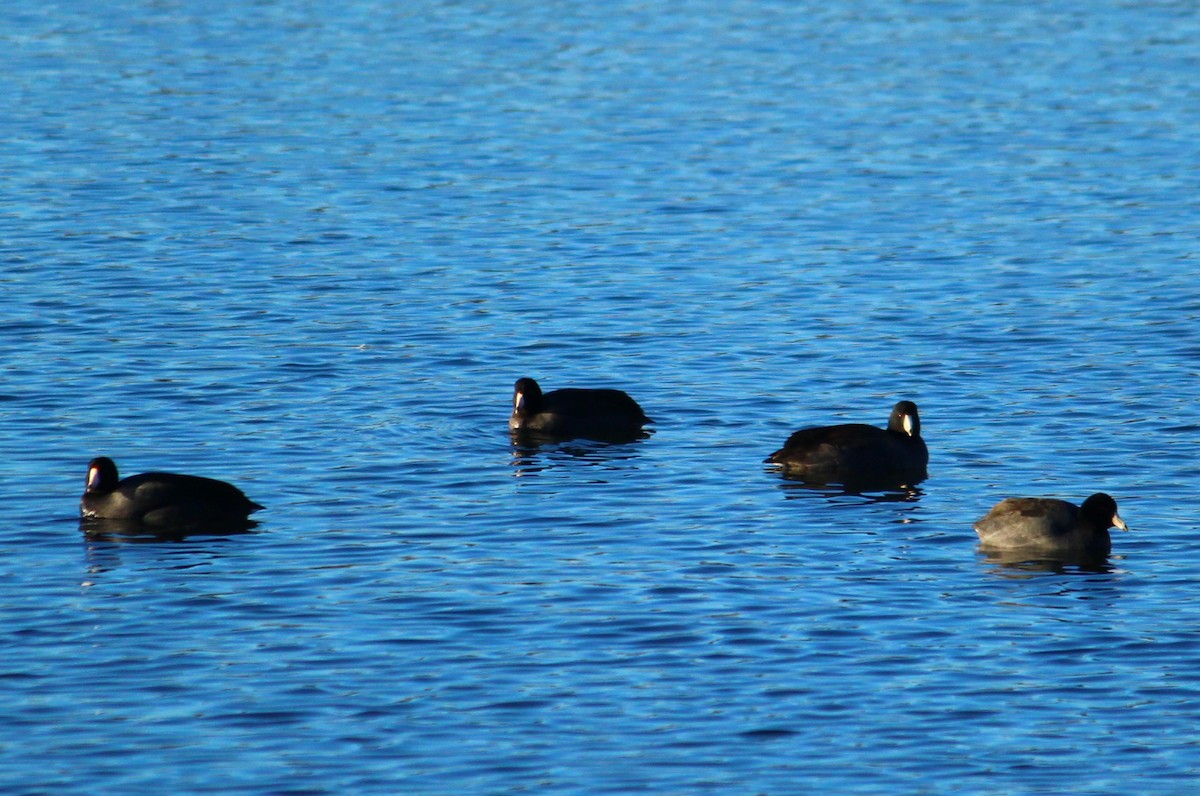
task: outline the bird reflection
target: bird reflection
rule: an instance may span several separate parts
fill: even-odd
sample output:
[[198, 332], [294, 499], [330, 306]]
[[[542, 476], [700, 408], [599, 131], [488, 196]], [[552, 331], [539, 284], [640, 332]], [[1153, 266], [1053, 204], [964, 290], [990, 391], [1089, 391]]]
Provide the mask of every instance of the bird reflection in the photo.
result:
[[1109, 560], [1107, 556], [1085, 553], [1048, 556], [1045, 552], [1014, 550], [992, 550], [981, 548], [981, 563], [988, 565], [993, 574], [1011, 578], [1025, 578], [1043, 574], [1110, 574], [1118, 570]]
[[639, 429], [633, 432], [624, 432], [607, 435], [596, 434], [588, 436], [566, 436], [522, 429], [514, 429], [509, 431], [514, 447], [538, 447], [564, 445], [570, 443], [577, 443], [581, 445], [592, 443], [599, 445], [614, 445], [636, 442], [650, 438], [654, 433], [654, 429]]
[[845, 502], [849, 499], [854, 502], [881, 503], [917, 503], [923, 495], [923, 490], [916, 486], [890, 483], [817, 484], [780, 472], [780, 487], [784, 492], [785, 499], [801, 499], [819, 496], [836, 503]]
[[85, 518], [80, 520], [80, 529], [88, 540], [127, 543], [179, 542], [193, 536], [231, 536], [252, 533], [259, 523], [252, 520], [241, 522], [190, 525], [173, 527], [149, 527], [133, 521], [95, 518]]
[[626, 464], [640, 456], [640, 441], [650, 435], [646, 433], [639, 440], [619, 442], [609, 442], [580, 439], [564, 441], [518, 432], [512, 432], [512, 464], [515, 469], [514, 475], [527, 476], [551, 469], [557, 465], [570, 462], [609, 469], [625, 469]]

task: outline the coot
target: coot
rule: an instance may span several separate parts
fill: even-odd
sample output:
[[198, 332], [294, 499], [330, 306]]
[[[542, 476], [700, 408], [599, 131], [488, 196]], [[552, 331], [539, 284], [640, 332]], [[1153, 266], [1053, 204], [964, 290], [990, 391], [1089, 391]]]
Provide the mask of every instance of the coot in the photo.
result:
[[236, 487], [223, 481], [197, 476], [157, 472], [144, 473], [119, 480], [116, 464], [108, 457], [98, 457], [89, 462], [86, 486], [81, 502], [82, 518], [121, 520], [151, 527], [173, 527], [245, 523], [251, 513], [264, 507], [250, 500]]
[[561, 439], [582, 438], [601, 440], [633, 439], [643, 435], [642, 426], [651, 422], [634, 399], [621, 390], [566, 388], [543, 393], [537, 382], [531, 378], [520, 378], [515, 383], [512, 414], [509, 423], [510, 430], [517, 432]]
[[865, 424], [848, 424], [802, 429], [792, 434], [781, 449], [772, 454], [765, 461], [782, 467], [787, 475], [815, 484], [840, 484], [859, 487], [912, 485], [927, 477], [928, 449], [920, 434], [920, 423], [917, 406], [912, 401], [900, 401], [893, 407], [886, 430]]
[[1086, 553], [1105, 556], [1111, 551], [1111, 539], [1108, 529], [1114, 527], [1127, 531], [1127, 526], [1118, 514], [1115, 500], [1106, 493], [1096, 493], [1087, 498], [1080, 508], [1067, 501], [1048, 498], [1007, 498], [997, 504], [974, 525], [983, 547], [998, 550], [1026, 550], [1049, 553]]

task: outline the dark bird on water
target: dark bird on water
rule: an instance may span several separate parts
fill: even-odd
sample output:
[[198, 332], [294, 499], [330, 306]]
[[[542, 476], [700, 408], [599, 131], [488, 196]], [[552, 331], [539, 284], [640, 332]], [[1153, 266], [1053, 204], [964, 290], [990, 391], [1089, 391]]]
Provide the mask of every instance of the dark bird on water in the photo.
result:
[[892, 486], [913, 485], [927, 477], [928, 450], [920, 432], [920, 421], [917, 406], [906, 399], [895, 404], [886, 429], [855, 423], [802, 429], [792, 434], [781, 448], [769, 456], [765, 461], [782, 467], [786, 475], [814, 484], [840, 484], [848, 486]]
[[81, 516], [86, 519], [118, 520], [152, 528], [159, 528], [246, 523], [250, 513], [265, 508], [248, 499], [241, 490], [229, 483], [209, 478], [174, 473], [152, 472], [129, 476], [121, 481], [115, 463], [107, 457], [98, 457], [89, 462], [85, 490], [81, 500]]
[[1087, 498], [1080, 507], [1066, 501], [1041, 497], [1005, 498], [974, 524], [982, 547], [994, 550], [1025, 550], [1050, 554], [1079, 553], [1106, 556], [1111, 552], [1111, 537], [1108, 530], [1112, 526], [1127, 532], [1128, 527], [1119, 515], [1115, 500], [1106, 493], [1096, 493]]
[[636, 401], [623, 391], [615, 389], [597, 389], [563, 388], [544, 393], [533, 378], [520, 378], [515, 382], [512, 412], [509, 423], [510, 429], [515, 432], [562, 439], [581, 438], [604, 440], [635, 439], [643, 434], [643, 426], [651, 422]]

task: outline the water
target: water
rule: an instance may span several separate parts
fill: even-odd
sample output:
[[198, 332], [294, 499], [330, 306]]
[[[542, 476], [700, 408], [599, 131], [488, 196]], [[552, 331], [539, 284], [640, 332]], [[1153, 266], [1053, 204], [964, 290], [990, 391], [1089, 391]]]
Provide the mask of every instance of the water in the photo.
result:
[[[1018, 8], [967, 3], [689, 4], [211, 3], [52, 4], [21, 9], [0, 22], [8, 90], [0, 168], [0, 325], [6, 374], [0, 402], [7, 522], [0, 533], [6, 661], [0, 672], [0, 782], [8, 792], [448, 793], [536, 792], [1189, 793], [1199, 768], [1200, 652], [1191, 605], [1200, 553], [1195, 512], [1200, 293], [1196, 261], [1199, 20], [1190, 5], [1056, 2]], [[104, 453], [129, 473], [162, 468], [229, 479], [267, 507], [254, 534], [168, 542], [86, 539], [76, 519], [87, 459]], [[920, 404], [932, 475], [915, 494], [837, 495], [783, 481], [760, 463], [794, 428], [849, 420], [881, 424], [901, 396]], [[1106, 567], [1003, 565], [979, 553], [970, 523], [1005, 495], [1040, 494], [1079, 500], [1100, 489], [1114, 494], [1129, 525]], [[651, 438], [626, 445], [571, 444], [515, 451], [505, 431], [512, 381], [526, 374], [554, 386], [627, 388], [658, 422]]]

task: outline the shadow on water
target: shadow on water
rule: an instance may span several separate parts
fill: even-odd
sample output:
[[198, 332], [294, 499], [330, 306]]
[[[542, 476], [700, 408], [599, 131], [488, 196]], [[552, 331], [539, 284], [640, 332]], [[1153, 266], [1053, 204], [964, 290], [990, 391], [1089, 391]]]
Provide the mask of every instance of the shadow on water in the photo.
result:
[[79, 520], [80, 529], [88, 540], [121, 543], [161, 543], [180, 542], [190, 537], [226, 537], [254, 533], [260, 522], [249, 520], [238, 523], [203, 524], [167, 527], [153, 527], [126, 520], [84, 518]]

